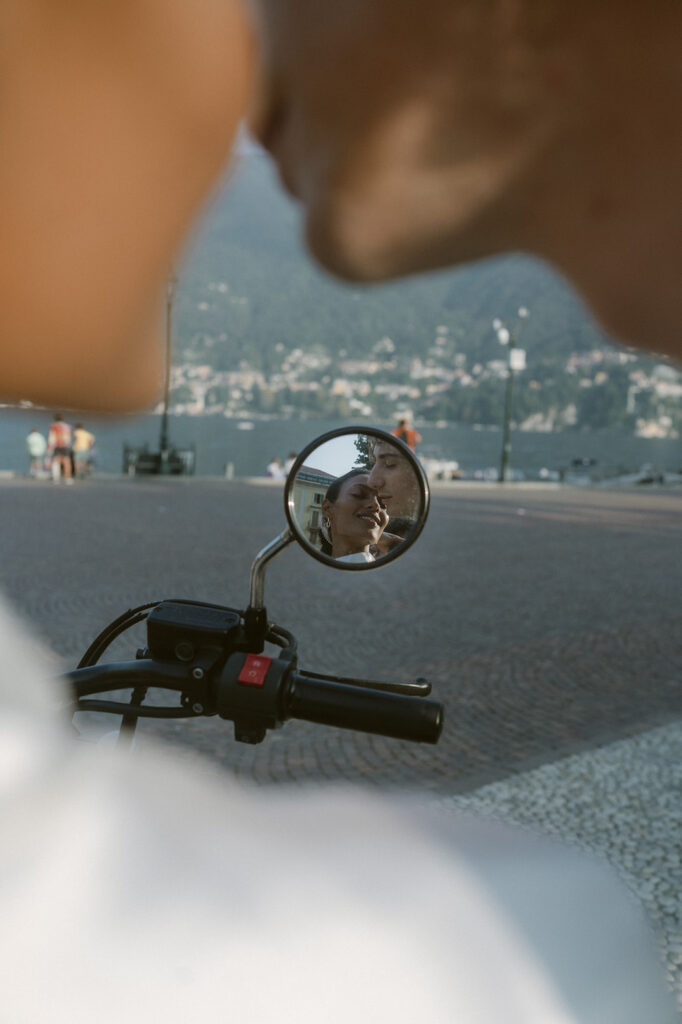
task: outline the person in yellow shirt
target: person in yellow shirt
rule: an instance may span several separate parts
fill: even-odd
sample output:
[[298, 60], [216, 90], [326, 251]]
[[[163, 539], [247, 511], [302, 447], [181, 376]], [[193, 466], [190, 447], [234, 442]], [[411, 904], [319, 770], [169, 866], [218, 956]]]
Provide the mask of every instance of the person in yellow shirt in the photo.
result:
[[91, 472], [92, 466], [93, 451], [95, 442], [95, 435], [85, 429], [81, 423], [78, 423], [74, 430], [72, 451], [74, 459], [75, 476], [82, 479]]

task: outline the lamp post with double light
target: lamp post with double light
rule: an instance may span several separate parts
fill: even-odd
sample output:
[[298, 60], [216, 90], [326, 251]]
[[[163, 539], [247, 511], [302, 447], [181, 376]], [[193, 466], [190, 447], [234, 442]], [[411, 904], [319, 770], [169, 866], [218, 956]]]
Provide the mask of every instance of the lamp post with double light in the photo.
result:
[[503, 430], [503, 440], [498, 481], [505, 482], [508, 478], [509, 461], [511, 448], [510, 426], [512, 403], [514, 371], [525, 368], [525, 351], [516, 347], [516, 343], [522, 323], [530, 316], [529, 310], [522, 305], [518, 310], [518, 322], [511, 328], [507, 327], [501, 319], [495, 318], [492, 325], [495, 331], [499, 342], [503, 345], [508, 346], [508, 362], [505, 392]]

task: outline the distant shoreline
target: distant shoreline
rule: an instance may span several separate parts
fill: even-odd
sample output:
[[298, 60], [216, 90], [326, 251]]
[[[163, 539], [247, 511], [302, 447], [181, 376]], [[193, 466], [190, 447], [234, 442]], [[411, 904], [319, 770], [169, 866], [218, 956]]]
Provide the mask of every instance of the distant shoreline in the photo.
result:
[[[263, 476], [274, 455], [285, 461], [290, 452], [298, 452], [319, 434], [343, 426], [364, 424], [356, 419], [253, 418], [248, 420], [213, 416], [174, 416], [169, 416], [169, 438], [171, 446], [196, 450], [196, 474], [201, 477], [221, 478], [228, 474], [240, 479]], [[682, 444], [675, 440], [638, 438], [616, 431], [534, 433], [512, 430], [510, 470], [529, 480], [551, 479], [554, 474], [571, 472], [576, 463], [593, 468], [601, 478], [636, 474], [646, 463], [660, 473], [678, 473], [682, 467]], [[458, 424], [431, 424], [419, 421], [419, 431], [424, 439], [417, 452], [424, 462], [441, 462], [447, 472], [447, 463], [456, 463], [461, 474], [469, 478], [475, 472], [495, 480], [500, 463], [502, 432], [496, 428], [484, 429]], [[96, 437], [95, 468], [98, 473], [120, 475], [123, 470], [123, 445], [159, 450], [160, 416], [95, 417], [78, 414]], [[22, 474], [29, 468], [24, 439], [33, 426], [46, 433], [52, 418], [52, 410], [13, 408], [0, 409], [0, 469]], [[373, 419], [372, 424], [391, 429], [394, 423]], [[248, 430], [243, 428], [244, 423], [253, 424]]]

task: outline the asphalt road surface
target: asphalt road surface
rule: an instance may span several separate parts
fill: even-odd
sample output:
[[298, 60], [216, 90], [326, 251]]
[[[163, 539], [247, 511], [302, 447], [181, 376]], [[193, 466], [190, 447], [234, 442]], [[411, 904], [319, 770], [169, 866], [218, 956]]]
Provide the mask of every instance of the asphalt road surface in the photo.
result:
[[[265, 580], [268, 615], [297, 635], [302, 668], [405, 682], [426, 675], [446, 707], [446, 725], [438, 746], [422, 746], [291, 721], [254, 748], [234, 741], [231, 724], [217, 719], [141, 723], [140, 742], [160, 735], [175, 744], [180, 757], [206, 756], [206, 770], [221, 768], [259, 783], [360, 778], [375, 785], [419, 787], [442, 793], [465, 793], [483, 785], [682, 717], [682, 493], [455, 484], [435, 493], [429, 522], [415, 546], [397, 562], [368, 574], [333, 572], [292, 545], [273, 562]], [[185, 597], [244, 608], [248, 602], [250, 564], [256, 552], [284, 528], [281, 489], [219, 480], [88, 480], [69, 487], [15, 478], [1, 481], [0, 585], [42, 641], [55, 652], [55, 668], [72, 666], [100, 628], [127, 608], [156, 598]], [[139, 630], [111, 650], [112, 659], [133, 657], [145, 634]]]

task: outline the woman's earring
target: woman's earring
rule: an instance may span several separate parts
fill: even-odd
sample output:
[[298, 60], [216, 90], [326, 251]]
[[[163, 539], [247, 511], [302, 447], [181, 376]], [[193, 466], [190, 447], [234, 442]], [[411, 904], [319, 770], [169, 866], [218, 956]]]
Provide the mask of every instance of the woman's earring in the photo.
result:
[[320, 532], [324, 540], [330, 545], [332, 544], [331, 535], [331, 522], [329, 517], [322, 515], [320, 522]]

